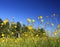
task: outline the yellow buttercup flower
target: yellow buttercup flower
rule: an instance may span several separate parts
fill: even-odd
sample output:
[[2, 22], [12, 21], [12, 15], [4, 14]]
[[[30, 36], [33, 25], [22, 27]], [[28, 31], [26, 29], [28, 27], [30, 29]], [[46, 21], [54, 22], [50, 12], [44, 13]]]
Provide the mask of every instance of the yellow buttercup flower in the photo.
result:
[[28, 26], [28, 29], [32, 30], [30, 29], [34, 28], [32, 26]]
[[13, 31], [12, 34], [14, 34]]
[[5, 25], [3, 23], [0, 25]]
[[5, 26], [8, 21], [8, 19], [7, 19], [2, 22], [5, 24]]
[[31, 19], [29, 18], [26, 20], [29, 22], [31, 22]]
[[44, 17], [40, 16], [39, 15], [38, 19], [42, 19]]
[[46, 33], [43, 33], [43, 35], [46, 35]]
[[13, 26], [16, 28], [17, 28], [17, 26]]
[[4, 37], [4, 34], [1, 35]]
[[54, 35], [57, 35], [57, 32], [55, 30]]
[[38, 37], [38, 33], [36, 36]]

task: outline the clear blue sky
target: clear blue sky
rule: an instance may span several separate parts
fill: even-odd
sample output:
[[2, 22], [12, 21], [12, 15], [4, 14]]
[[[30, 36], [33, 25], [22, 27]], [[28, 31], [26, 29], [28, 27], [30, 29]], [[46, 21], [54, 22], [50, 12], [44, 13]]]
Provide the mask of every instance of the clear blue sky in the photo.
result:
[[[37, 27], [39, 21], [38, 20], [38, 16], [42, 15], [45, 21], [44, 24], [49, 20], [45, 17], [48, 16], [50, 17], [52, 14], [53, 13], [57, 13], [58, 15], [57, 20], [58, 18], [58, 23], [60, 23], [59, 19], [60, 21], [60, 0], [0, 0], [0, 19], [1, 17], [4, 21], [7, 17], [11, 22], [12, 20], [13, 15], [15, 19], [15, 23], [17, 21], [22, 21], [22, 23], [27, 24], [27, 18], [35, 19], [36, 23], [35, 21], [35, 27]], [[57, 25], [57, 24], [55, 20], [51, 20], [51, 22], [52, 22], [56, 25], [53, 27], [48, 27], [48, 26], [46, 27], [50, 30], [54, 29]], [[43, 27], [43, 24], [42, 25]]]

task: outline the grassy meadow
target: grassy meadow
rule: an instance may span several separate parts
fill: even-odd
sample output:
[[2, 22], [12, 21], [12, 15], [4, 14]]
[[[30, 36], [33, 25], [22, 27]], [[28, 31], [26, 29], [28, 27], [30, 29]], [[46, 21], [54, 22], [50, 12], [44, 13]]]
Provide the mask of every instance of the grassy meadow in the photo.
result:
[[[43, 28], [40, 28], [40, 26], [38, 26], [38, 29], [34, 28], [33, 27], [35, 22], [34, 18], [32, 21], [29, 17], [27, 20], [27, 25], [23, 24], [23, 27], [22, 24], [18, 21], [17, 23], [13, 22], [15, 21], [11, 22], [7, 19], [3, 21], [4, 20], [0, 19], [0, 47], [60, 47], [60, 34], [59, 36], [60, 30], [60, 25], [59, 23], [54, 32], [47, 32], [50, 30], [47, 31], [45, 30], [48, 24], [49, 25], [52, 27], [56, 26], [55, 25], [52, 21], [52, 23], [48, 22], [47, 21]], [[38, 20], [40, 20], [40, 24], [39, 25], [40, 25], [45, 22], [44, 21], [44, 20], [42, 16], [40, 16], [39, 15]], [[52, 35], [54, 36], [50, 36], [50, 33], [54, 34]], [[48, 16], [45, 17], [48, 18]], [[31, 25], [29, 24], [32, 23]], [[13, 19], [14, 21], [14, 18]]]

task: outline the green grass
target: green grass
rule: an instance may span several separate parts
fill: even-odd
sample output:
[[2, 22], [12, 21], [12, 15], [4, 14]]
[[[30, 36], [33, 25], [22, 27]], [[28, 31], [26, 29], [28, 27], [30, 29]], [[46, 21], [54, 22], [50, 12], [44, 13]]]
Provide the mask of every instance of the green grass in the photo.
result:
[[53, 38], [41, 37], [43, 38], [35, 37], [28, 37], [30, 38], [27, 37], [25, 38], [0, 38], [0, 47], [60, 47], [60, 39], [58, 38]]

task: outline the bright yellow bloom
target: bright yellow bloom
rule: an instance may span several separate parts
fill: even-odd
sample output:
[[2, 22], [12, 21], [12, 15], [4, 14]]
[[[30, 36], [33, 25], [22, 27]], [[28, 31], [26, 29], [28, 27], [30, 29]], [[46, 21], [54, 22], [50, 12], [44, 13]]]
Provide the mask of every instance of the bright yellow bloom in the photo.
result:
[[43, 35], [46, 35], [46, 33], [43, 33]]
[[28, 26], [28, 29], [32, 30], [30, 29], [34, 28], [32, 26]]
[[14, 34], [13, 31], [12, 34]]
[[4, 37], [4, 34], [1, 35]]
[[36, 36], [38, 37], [38, 33]]
[[13, 26], [16, 28], [17, 28], [17, 26]]
[[8, 21], [8, 19], [7, 19], [2, 22], [5, 24], [5, 26]]
[[39, 15], [38, 19], [42, 19], [44, 17], [40, 16]]
[[57, 35], [57, 32], [55, 30], [54, 35]]
[[26, 20], [29, 22], [31, 22], [31, 19], [29, 18]]
[[3, 25], [3, 24], [4, 23], [0, 24]]

